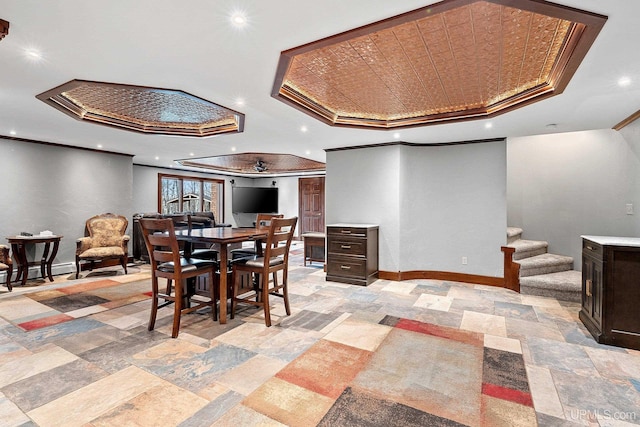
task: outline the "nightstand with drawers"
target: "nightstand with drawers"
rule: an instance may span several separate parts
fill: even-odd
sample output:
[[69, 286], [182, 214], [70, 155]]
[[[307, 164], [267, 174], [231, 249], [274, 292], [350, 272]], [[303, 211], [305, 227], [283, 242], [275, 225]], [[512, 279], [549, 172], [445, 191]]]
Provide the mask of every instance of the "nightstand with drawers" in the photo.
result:
[[378, 279], [378, 242], [379, 226], [370, 224], [333, 224], [327, 226], [327, 271], [326, 280], [365, 286]]

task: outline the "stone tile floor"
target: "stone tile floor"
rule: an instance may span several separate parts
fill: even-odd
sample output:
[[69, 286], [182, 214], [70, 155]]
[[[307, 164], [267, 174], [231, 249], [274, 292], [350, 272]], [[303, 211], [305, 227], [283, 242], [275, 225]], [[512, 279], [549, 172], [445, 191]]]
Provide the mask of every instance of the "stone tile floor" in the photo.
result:
[[[323, 270], [316, 264], [304, 268], [300, 255], [290, 261], [290, 293], [292, 316], [285, 316], [281, 300], [272, 299], [272, 328], [265, 328], [261, 311], [246, 308], [224, 326], [213, 322], [207, 313], [184, 315], [178, 339], [170, 339], [170, 309], [162, 309], [154, 333], [146, 330], [150, 301], [142, 301], [27, 332], [13, 325], [10, 320], [23, 316], [19, 300], [26, 293], [104, 279], [126, 282], [149, 279], [149, 272], [142, 265], [126, 276], [116, 270], [71, 281], [71, 275], [57, 276], [55, 283], [40, 283], [8, 293], [0, 291], [0, 426], [109, 425], [217, 426], [284, 425], [276, 420], [282, 407], [260, 410], [255, 396], [282, 392], [283, 378], [301, 362], [295, 359], [314, 346], [308, 357], [324, 348], [347, 349], [359, 366], [365, 364], [366, 354], [378, 347], [390, 329], [379, 322], [389, 316], [437, 325], [482, 337], [485, 347], [523, 356], [533, 404], [533, 416], [519, 421], [516, 413], [507, 425], [552, 425], [622, 426], [640, 424], [640, 352], [597, 344], [578, 320], [579, 305], [549, 298], [528, 296], [485, 286], [430, 280], [393, 281], [379, 280], [365, 288], [326, 281]], [[319, 394], [309, 395], [307, 410], [315, 420], [290, 418], [292, 425], [312, 425], [326, 413], [341, 388], [342, 373], [337, 369], [334, 382]], [[397, 342], [398, 351], [405, 352], [412, 348], [411, 335]], [[453, 384], [438, 384], [444, 393], [465, 393]], [[358, 380], [375, 389], [376, 381]], [[400, 371], [414, 364], [401, 364], [393, 368]], [[398, 420], [398, 425], [409, 425], [409, 420]], [[468, 425], [484, 425], [470, 420]]]

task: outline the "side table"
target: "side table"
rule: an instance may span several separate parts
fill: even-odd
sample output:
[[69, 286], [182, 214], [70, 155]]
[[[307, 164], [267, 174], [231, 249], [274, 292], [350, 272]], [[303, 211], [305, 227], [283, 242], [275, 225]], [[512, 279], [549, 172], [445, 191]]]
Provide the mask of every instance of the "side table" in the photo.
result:
[[[315, 261], [324, 263], [325, 241], [326, 236], [325, 233], [317, 232], [304, 232], [302, 236], [304, 244], [304, 265], [306, 266], [308, 260], [310, 264]], [[317, 253], [321, 251], [321, 255]]]
[[7, 240], [11, 245], [13, 256], [17, 265], [17, 271], [16, 282], [21, 281], [21, 285], [25, 286], [28, 276], [29, 265], [37, 265], [37, 262], [31, 263], [28, 261], [26, 253], [26, 245], [33, 244], [44, 243], [45, 246], [40, 263], [41, 276], [53, 282], [52, 268], [52, 264], [58, 250], [60, 240], [63, 236], [54, 235], [46, 236], [37, 235], [39, 236], [18, 236], [8, 237]]

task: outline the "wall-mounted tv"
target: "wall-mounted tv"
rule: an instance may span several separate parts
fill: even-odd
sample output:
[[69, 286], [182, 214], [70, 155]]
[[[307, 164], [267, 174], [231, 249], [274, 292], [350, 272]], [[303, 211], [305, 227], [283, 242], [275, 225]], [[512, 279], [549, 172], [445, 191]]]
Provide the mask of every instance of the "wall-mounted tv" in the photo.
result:
[[275, 213], [279, 212], [278, 207], [278, 187], [234, 187], [232, 189], [232, 213]]

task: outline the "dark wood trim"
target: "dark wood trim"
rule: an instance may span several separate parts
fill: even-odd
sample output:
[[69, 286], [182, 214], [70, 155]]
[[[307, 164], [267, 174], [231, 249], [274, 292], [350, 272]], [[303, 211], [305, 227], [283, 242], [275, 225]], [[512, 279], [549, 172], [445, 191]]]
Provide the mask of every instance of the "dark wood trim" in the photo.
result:
[[487, 0], [492, 3], [544, 15], [571, 22], [572, 26], [568, 33], [563, 47], [554, 65], [548, 82], [499, 102], [495, 104], [462, 112], [458, 111], [417, 117], [409, 117], [396, 120], [377, 120], [370, 118], [341, 117], [315, 101], [294, 90], [290, 90], [285, 84], [285, 77], [295, 56], [336, 44], [341, 43], [371, 34], [470, 4], [472, 0], [444, 0], [437, 3], [410, 11], [317, 40], [281, 52], [271, 93], [272, 97], [306, 114], [331, 126], [388, 130], [440, 124], [450, 122], [460, 122], [490, 118], [509, 112], [562, 93], [577, 70], [608, 18], [607, 16], [542, 0]]
[[24, 138], [10, 136], [0, 135], [0, 139], [5, 139], [13, 141], [45, 145], [50, 146], [62, 148], [67, 148], [100, 153], [115, 155], [125, 156], [133, 158], [135, 155], [126, 153], [114, 152], [105, 150], [89, 148], [85, 147], [73, 146], [65, 144], [55, 143]]
[[413, 271], [397, 272], [379, 271], [379, 279], [398, 281], [421, 279], [425, 279], [442, 280], [459, 282], [499, 287], [504, 287], [504, 278], [452, 272], [419, 270]]
[[[107, 126], [144, 134], [153, 134], [205, 138], [217, 135], [240, 133], [244, 131], [245, 114], [238, 111], [190, 93], [180, 89], [162, 88], [148, 86], [86, 80], [80, 79], [74, 79], [36, 95], [36, 98], [59, 111], [77, 120], [99, 125]], [[100, 111], [95, 109], [86, 109], [65, 96], [64, 93], [81, 86], [95, 86], [93, 85], [133, 89], [141, 91], [155, 91], [159, 90], [171, 92], [199, 100], [212, 108], [217, 109], [234, 116], [237, 121], [234, 125], [223, 124], [213, 121], [199, 123], [201, 127], [177, 127], [165, 125], [163, 121], [141, 123], [133, 120], [127, 120], [129, 117], [119, 117], [109, 110]]]
[[10, 23], [7, 21], [0, 19], [0, 40], [2, 40], [5, 36], [9, 34], [9, 31]]
[[617, 124], [611, 129], [613, 129], [618, 131], [630, 124], [632, 123], [636, 120], [640, 118], [640, 110], [639, 110], [634, 113]]
[[500, 142], [505, 142], [507, 138], [502, 137], [496, 138], [478, 140], [462, 141], [427, 144], [414, 143], [399, 141], [353, 146], [329, 148], [323, 151], [327, 152], [350, 150], [368, 148], [375, 148], [393, 146], [424, 147], [435, 147], [459, 145], [483, 143]]
[[506, 246], [502, 246], [501, 250], [504, 254], [504, 287], [515, 291], [519, 293], [520, 289], [519, 274], [520, 264], [513, 261], [513, 253], [515, 252], [515, 248]]

